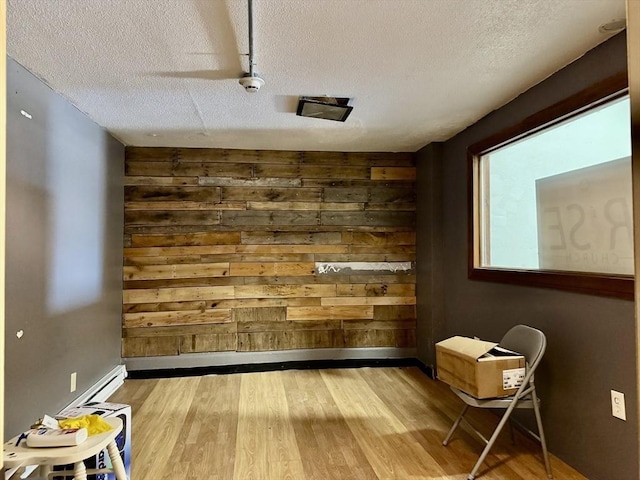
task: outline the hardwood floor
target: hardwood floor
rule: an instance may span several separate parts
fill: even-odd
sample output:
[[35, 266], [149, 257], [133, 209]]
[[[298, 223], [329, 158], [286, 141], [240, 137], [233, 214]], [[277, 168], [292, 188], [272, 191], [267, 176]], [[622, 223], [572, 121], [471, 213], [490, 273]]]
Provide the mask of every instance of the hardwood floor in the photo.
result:
[[[129, 380], [109, 401], [132, 404], [132, 480], [162, 479], [237, 480], [357, 480], [396, 479], [465, 480], [484, 445], [460, 427], [447, 448], [440, 444], [462, 405], [445, 384], [430, 379], [418, 369], [410, 367], [319, 370], [297, 370], [151, 380]], [[480, 473], [484, 480], [546, 478], [539, 446], [519, 433], [513, 446], [506, 432], [493, 449]], [[490, 434], [497, 422], [495, 415], [477, 409], [467, 415], [483, 433]], [[552, 455], [552, 469], [556, 480], [585, 479], [581, 475]]]

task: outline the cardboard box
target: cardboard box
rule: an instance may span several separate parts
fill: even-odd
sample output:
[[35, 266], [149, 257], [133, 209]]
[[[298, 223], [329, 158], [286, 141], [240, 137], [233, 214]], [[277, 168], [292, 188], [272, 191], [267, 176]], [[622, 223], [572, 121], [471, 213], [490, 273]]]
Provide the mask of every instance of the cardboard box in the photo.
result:
[[440, 342], [436, 344], [436, 359], [438, 379], [477, 398], [484, 398], [499, 397], [514, 394], [522, 383], [525, 373], [525, 359], [523, 355], [495, 347], [499, 344], [459, 336], [455, 336]]
[[[96, 414], [105, 417], [119, 417], [123, 423], [123, 429], [118, 435], [115, 440], [119, 451], [122, 458], [128, 478], [131, 478], [131, 408], [129, 405], [103, 402], [90, 402], [79, 406], [63, 410], [55, 417], [77, 417], [87, 415]], [[94, 457], [86, 460], [85, 464], [88, 469], [112, 468], [110, 457], [106, 448]], [[115, 474], [96, 474], [94, 475], [88, 475], [88, 480], [115, 480]]]

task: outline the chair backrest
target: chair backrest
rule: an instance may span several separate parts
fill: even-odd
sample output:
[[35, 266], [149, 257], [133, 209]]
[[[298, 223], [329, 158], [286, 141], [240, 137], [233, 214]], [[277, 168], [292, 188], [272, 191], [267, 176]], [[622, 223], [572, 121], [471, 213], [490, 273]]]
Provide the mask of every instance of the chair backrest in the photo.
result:
[[501, 347], [523, 354], [530, 369], [535, 370], [543, 355], [546, 349], [546, 338], [543, 332], [537, 329], [524, 325], [516, 325], [507, 332], [499, 343]]

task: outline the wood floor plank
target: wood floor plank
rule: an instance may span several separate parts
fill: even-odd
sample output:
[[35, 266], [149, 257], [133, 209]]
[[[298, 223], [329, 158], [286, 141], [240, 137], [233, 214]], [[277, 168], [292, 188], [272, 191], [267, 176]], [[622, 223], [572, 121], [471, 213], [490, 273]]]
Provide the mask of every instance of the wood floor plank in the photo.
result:
[[184, 449], [180, 458], [181, 462], [188, 465], [186, 479], [196, 479], [225, 480], [233, 478], [236, 448], [236, 439], [241, 377], [236, 375], [208, 376], [202, 378], [190, 409], [192, 421], [183, 442]]
[[338, 406], [373, 468], [380, 479], [424, 479], [442, 476], [446, 473], [433, 459], [428, 452], [424, 451], [415, 440], [406, 434], [406, 428], [367, 384], [361, 375], [360, 368], [350, 370], [327, 370], [322, 372], [322, 376]]
[[377, 480], [377, 476], [371, 467], [357, 441], [340, 412], [319, 371], [315, 370], [294, 371], [283, 372], [283, 379], [290, 413], [300, 453], [304, 460], [304, 472], [307, 480], [337, 480], [341, 479], [366, 480]]
[[239, 415], [237, 431], [234, 478], [250, 480], [278, 478], [287, 478], [304, 480], [302, 461], [297, 445], [294, 431], [289, 422], [289, 415], [285, 392], [279, 372], [243, 374], [240, 389]]
[[[447, 414], [441, 410], [437, 402], [416, 393], [403, 379], [406, 375], [403, 369], [386, 369], [382, 372], [374, 372], [363, 368], [362, 376], [373, 391], [379, 396], [398, 419], [405, 427], [407, 432], [429, 453], [448, 476], [453, 477], [463, 474], [468, 474], [475, 463], [483, 445], [469, 435], [457, 435], [450, 445], [445, 448], [442, 444], [445, 435], [462, 407]], [[520, 478], [517, 474], [513, 473], [510, 468], [504, 468], [500, 475], [508, 474], [512, 478]], [[544, 469], [540, 463], [540, 474], [544, 475]], [[489, 474], [483, 478], [490, 479], [495, 477]], [[494, 478], [504, 478], [502, 475]], [[525, 478], [539, 478], [534, 476]]]
[[132, 423], [132, 442], [138, 445], [133, 449], [131, 462], [132, 470], [132, 478], [146, 479], [157, 478], [164, 478], [163, 473], [167, 466], [160, 458], [172, 458], [170, 454], [183, 428], [185, 418], [188, 412], [185, 406], [192, 403], [200, 378], [191, 378], [165, 379], [159, 380], [147, 399], [142, 405]]
[[[153, 380], [129, 380], [109, 401], [132, 405], [132, 480], [286, 480], [465, 480], [484, 446], [463, 427], [458, 429], [446, 448], [441, 443], [462, 404], [444, 383], [430, 379], [416, 367], [280, 371]], [[482, 480], [528, 480], [546, 477], [538, 444], [517, 432], [515, 445], [511, 444], [507, 433], [500, 438], [480, 470]], [[472, 408], [467, 416], [479, 430], [488, 436], [497, 423], [496, 414]], [[587, 480], [583, 476], [554, 456], [550, 457], [555, 480]]]

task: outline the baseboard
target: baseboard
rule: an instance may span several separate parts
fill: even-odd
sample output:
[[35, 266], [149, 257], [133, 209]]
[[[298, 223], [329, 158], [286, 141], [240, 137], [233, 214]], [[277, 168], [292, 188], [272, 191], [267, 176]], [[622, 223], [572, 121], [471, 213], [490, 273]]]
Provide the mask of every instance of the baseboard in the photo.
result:
[[115, 367], [92, 386], [66, 406], [65, 409], [72, 408], [88, 402], [104, 402], [119, 388], [123, 385], [124, 381], [128, 374], [125, 365], [119, 365]]
[[290, 350], [274, 352], [220, 352], [204, 354], [191, 354], [178, 356], [129, 358], [124, 359], [130, 378], [156, 378], [177, 376], [238, 373], [290, 369], [327, 368], [342, 368], [372, 366], [416, 366], [424, 370], [424, 365], [416, 359], [416, 349], [379, 347], [381, 348]]

